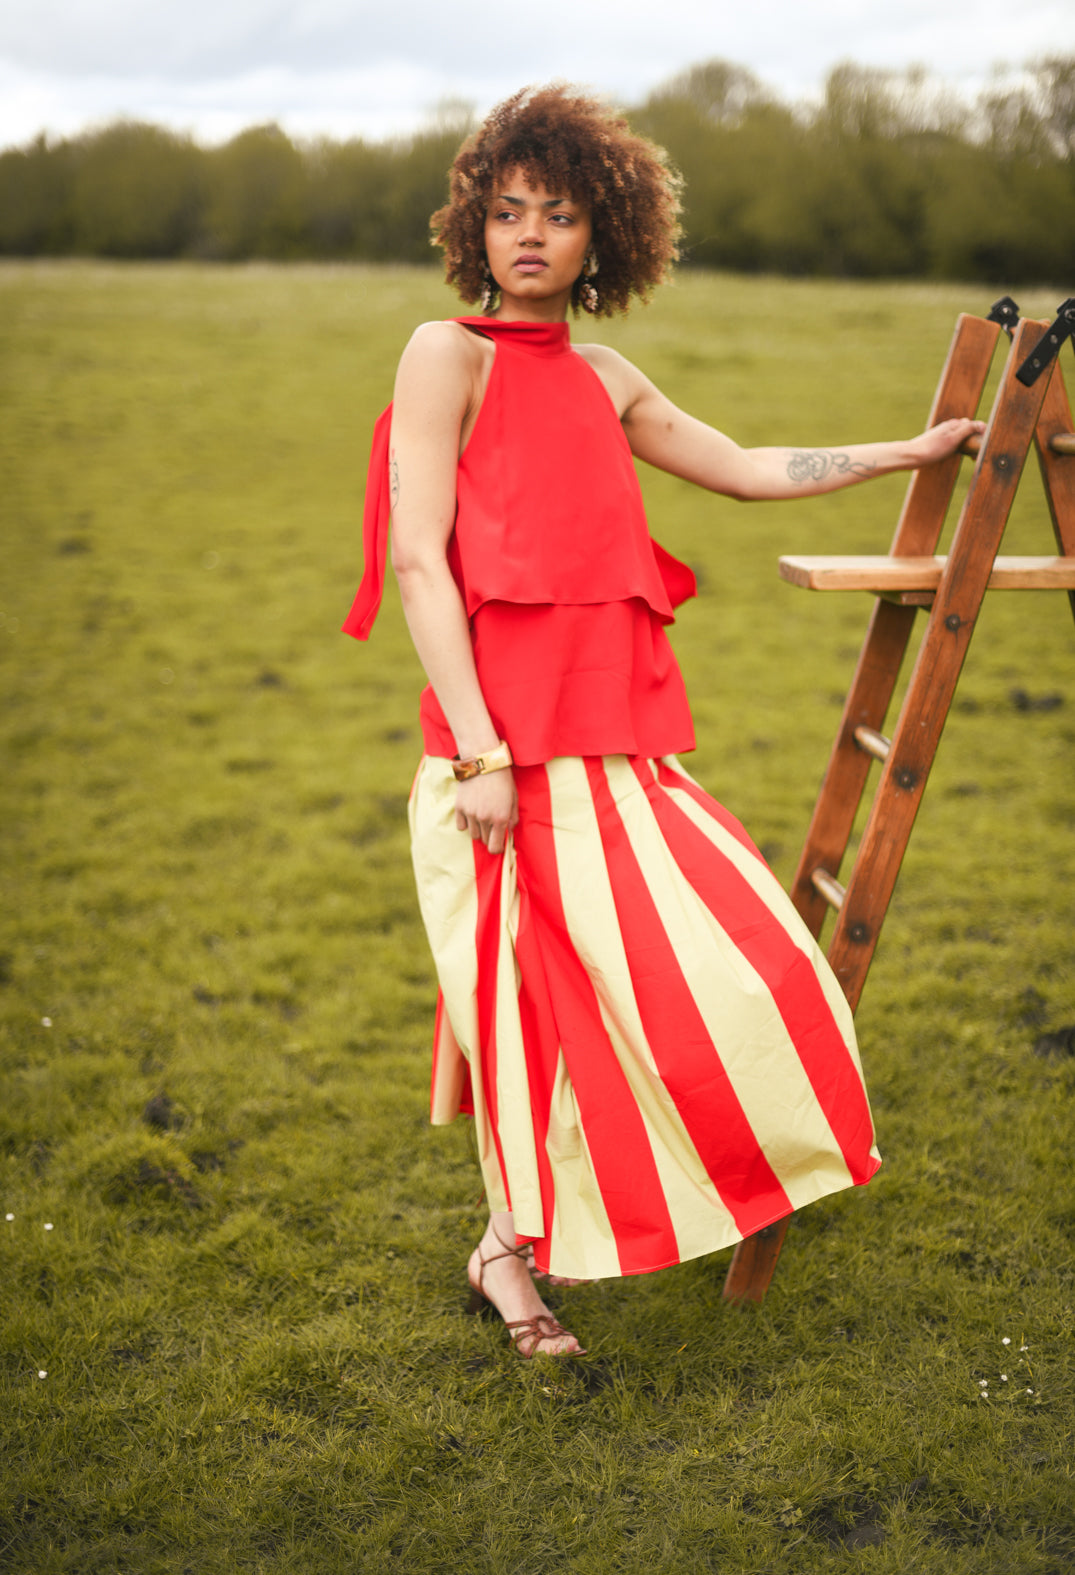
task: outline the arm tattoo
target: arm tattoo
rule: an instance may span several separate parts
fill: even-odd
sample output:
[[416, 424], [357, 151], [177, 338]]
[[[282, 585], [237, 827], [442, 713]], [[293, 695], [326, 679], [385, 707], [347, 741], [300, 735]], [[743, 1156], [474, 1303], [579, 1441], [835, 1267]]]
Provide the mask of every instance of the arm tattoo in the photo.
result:
[[825, 450], [796, 451], [792, 454], [787, 467], [787, 475], [792, 482], [800, 486], [811, 481], [823, 481], [831, 475], [851, 475], [864, 478], [869, 476], [877, 467], [873, 464], [853, 461], [848, 455]]
[[399, 468], [394, 449], [390, 451], [389, 466], [391, 508], [395, 509], [399, 501], [400, 487]]

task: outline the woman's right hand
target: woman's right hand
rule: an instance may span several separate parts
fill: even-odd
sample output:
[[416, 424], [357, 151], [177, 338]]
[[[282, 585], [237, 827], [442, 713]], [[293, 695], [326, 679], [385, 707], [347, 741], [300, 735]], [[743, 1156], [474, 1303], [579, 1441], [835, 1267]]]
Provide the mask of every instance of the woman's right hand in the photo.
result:
[[508, 835], [519, 819], [513, 771], [508, 767], [487, 773], [482, 773], [459, 784], [457, 789], [455, 821], [457, 829], [468, 832], [472, 839], [482, 841], [491, 854], [501, 854], [504, 850]]

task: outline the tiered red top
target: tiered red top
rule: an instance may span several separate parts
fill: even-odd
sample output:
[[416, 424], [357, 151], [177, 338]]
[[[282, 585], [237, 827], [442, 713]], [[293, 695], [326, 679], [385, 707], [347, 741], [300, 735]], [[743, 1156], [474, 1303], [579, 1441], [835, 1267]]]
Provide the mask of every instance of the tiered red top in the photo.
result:
[[[590, 366], [570, 348], [568, 324], [536, 324], [461, 317], [462, 325], [495, 341], [496, 357], [477, 422], [458, 465], [456, 525], [446, 553], [469, 616], [479, 683], [494, 724], [521, 766], [563, 755], [628, 753], [655, 756], [694, 748], [694, 733], [682, 679], [664, 631], [677, 605], [696, 592], [694, 575], [650, 538], [629, 445], [607, 391]], [[388, 451], [391, 405], [375, 424], [364, 519], [365, 574], [343, 631], [367, 639], [382, 598], [389, 518]], [[450, 757], [458, 751], [432, 687], [425, 688], [420, 709], [426, 753]]]

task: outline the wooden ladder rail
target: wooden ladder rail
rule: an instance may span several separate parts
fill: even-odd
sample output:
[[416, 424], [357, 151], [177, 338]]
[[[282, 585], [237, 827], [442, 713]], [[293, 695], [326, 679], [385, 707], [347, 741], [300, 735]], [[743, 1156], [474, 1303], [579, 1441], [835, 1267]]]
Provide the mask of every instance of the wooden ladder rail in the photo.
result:
[[[1060, 554], [1075, 559], [1075, 423], [1058, 359], [1049, 380], [1034, 436], [1036, 451], [1055, 539]], [[1068, 592], [1073, 618], [1075, 618], [1075, 589]]]
[[[837, 879], [873, 761], [855, 740], [856, 729], [867, 728], [879, 734], [889, 708], [922, 599], [911, 601], [877, 598], [791, 889], [793, 901], [814, 937], [819, 936], [830, 906], [824, 893], [813, 881], [813, 871], [821, 868]], [[1001, 328], [997, 324], [966, 315], [959, 316], [927, 425], [978, 409]], [[902, 558], [935, 553], [957, 480], [962, 458], [957, 453], [942, 463], [913, 473], [890, 550], [891, 556]]]
[[[1016, 370], [1047, 325], [1026, 320], [1017, 328], [949, 553], [929, 613], [929, 620], [890, 745], [885, 752], [881, 775], [828, 948], [828, 958], [853, 1010], [857, 1007], [940, 738], [1048, 389], [1060, 380], [1057, 369], [1028, 388], [1015, 377]], [[821, 848], [809, 833], [792, 889], [792, 898], [813, 933], [819, 935], [825, 912], [818, 913], [816, 872], [820, 869], [837, 878], [866, 778], [860, 767], [852, 793], [843, 782], [822, 785], [820, 820], [831, 803], [838, 801], [843, 845]], [[834, 759], [852, 749], [868, 770], [872, 756], [855, 737], [855, 727], [868, 727], [879, 734], [885, 710], [874, 710], [870, 716], [856, 717], [849, 730], [842, 722]], [[871, 699], [883, 689], [886, 707], [894, 688], [907, 639]], [[943, 510], [930, 523], [935, 543], [943, 525]], [[915, 609], [896, 606], [892, 610], [913, 620]]]
[[[1028, 390], [1014, 374], [1048, 325], [1029, 321], [1016, 328], [1009, 354], [952, 546], [935, 590], [898, 591], [876, 602], [792, 888], [792, 899], [814, 936], [818, 938], [830, 905], [838, 910], [828, 957], [852, 1009], [856, 1009], [997, 553], [1031, 442], [1035, 440], [1058, 547], [1067, 557], [1075, 553], [1075, 468], [1061, 460], [1075, 449], [1071, 416], [1058, 364]], [[978, 409], [1000, 328], [998, 324], [962, 314], [959, 318], [933, 404], [929, 424]], [[955, 487], [960, 456], [914, 473], [892, 544], [892, 558], [920, 557], [935, 552]], [[738, 1244], [725, 1280], [724, 1298], [734, 1303], [761, 1302], [775, 1269], [790, 1216]], [[896, 685], [918, 606], [931, 606], [930, 621], [892, 740], [880, 733]], [[838, 878], [873, 758], [883, 762], [882, 776], [847, 887]]]

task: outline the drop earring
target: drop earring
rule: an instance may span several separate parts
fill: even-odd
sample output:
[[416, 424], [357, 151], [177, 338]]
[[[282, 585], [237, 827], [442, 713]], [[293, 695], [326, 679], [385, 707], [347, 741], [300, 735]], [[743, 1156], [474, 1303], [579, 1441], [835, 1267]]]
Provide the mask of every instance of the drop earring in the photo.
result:
[[483, 281], [480, 299], [482, 313], [488, 315], [495, 305], [498, 288], [487, 262], [483, 266]]
[[583, 267], [583, 277], [579, 289], [579, 301], [584, 311], [592, 315], [596, 313], [599, 303], [598, 291], [592, 280], [598, 274], [599, 264], [596, 254], [592, 248], [586, 257]]

